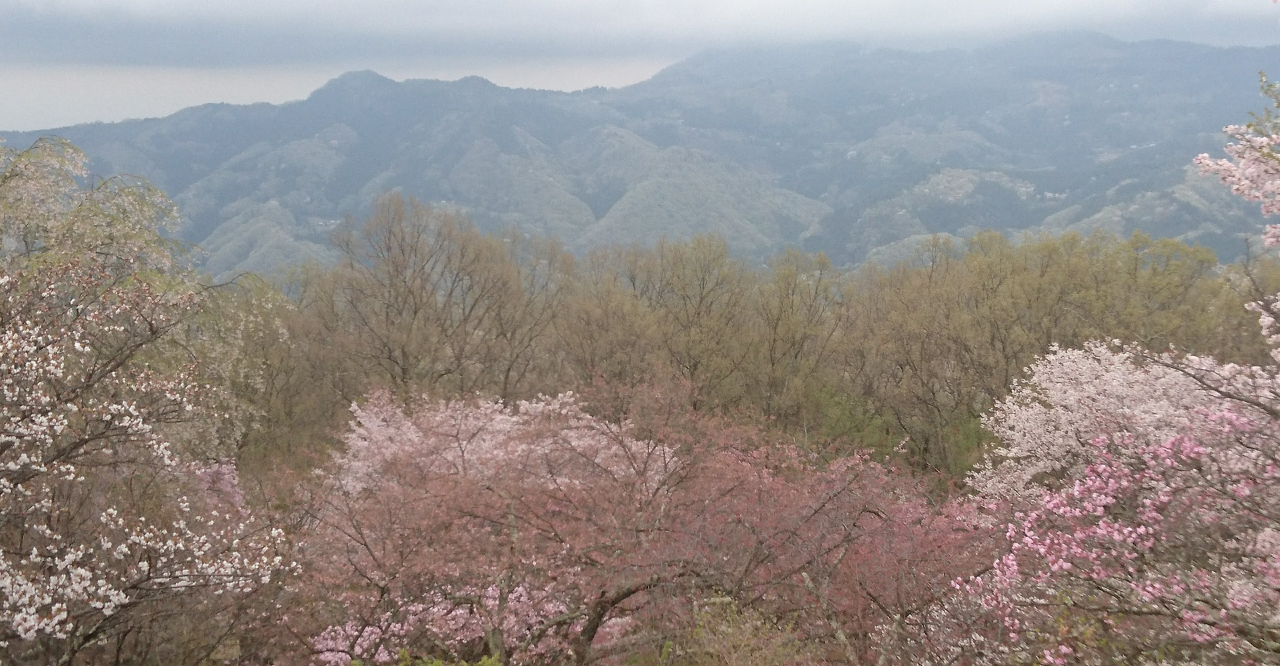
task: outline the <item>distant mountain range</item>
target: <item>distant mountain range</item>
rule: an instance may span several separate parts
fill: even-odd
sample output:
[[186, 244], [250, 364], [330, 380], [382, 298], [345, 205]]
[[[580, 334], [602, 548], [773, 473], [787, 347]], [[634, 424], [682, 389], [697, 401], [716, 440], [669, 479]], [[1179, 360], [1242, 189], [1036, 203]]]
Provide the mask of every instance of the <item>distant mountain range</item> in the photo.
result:
[[513, 225], [527, 233], [558, 236], [571, 249], [718, 233], [741, 255], [758, 259], [789, 245], [824, 251], [839, 265], [900, 256], [924, 234], [947, 233], [961, 238], [987, 227], [1009, 232], [1108, 229], [1124, 235], [1136, 230], [1205, 244], [1230, 261], [1264, 222], [1257, 210], [1188, 166], [1195, 154], [1221, 150], [1221, 127], [1262, 108], [1257, 71], [1280, 70], [1280, 48], [1219, 48], [1165, 41], [1127, 43], [1094, 34], [1041, 35], [974, 50], [919, 52], [867, 50], [845, 43], [708, 52], [669, 67], [647, 81], [620, 89], [591, 89], [571, 93], [503, 88], [476, 77], [450, 82], [415, 80], [398, 83], [369, 71], [343, 74], [301, 101], [277, 105], [203, 105], [157, 119], [81, 125], [39, 132], [0, 132], [8, 145], [22, 147], [45, 133], [65, 136], [89, 153], [97, 174], [130, 173], [148, 178], [171, 195], [187, 220], [179, 235], [207, 250], [206, 269], [216, 275], [245, 270], [268, 272], [306, 256], [327, 257], [329, 233], [344, 217], [366, 214], [374, 197], [389, 189], [468, 212], [483, 229]]

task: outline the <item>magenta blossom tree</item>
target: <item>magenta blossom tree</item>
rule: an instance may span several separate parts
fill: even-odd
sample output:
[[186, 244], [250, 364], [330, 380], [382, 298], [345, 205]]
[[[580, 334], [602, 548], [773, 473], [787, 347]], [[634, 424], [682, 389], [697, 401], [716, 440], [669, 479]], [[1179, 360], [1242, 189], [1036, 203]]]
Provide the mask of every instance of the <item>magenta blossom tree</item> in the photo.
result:
[[[1077, 351], [1056, 349], [1030, 367], [1030, 376], [991, 412], [985, 424], [1003, 443], [971, 477], [976, 503], [990, 524], [1003, 525], [1006, 550], [984, 574], [957, 580], [948, 600], [918, 617], [905, 641], [885, 641], [888, 657], [906, 663], [939, 664], [1280, 664], [1280, 369], [1223, 363], [1210, 359], [1095, 343]], [[1280, 212], [1280, 171], [1268, 117], [1248, 126], [1226, 128], [1236, 142], [1226, 147], [1230, 160], [1196, 159], [1205, 171], [1217, 173], [1237, 194], [1262, 203], [1265, 213]], [[1276, 363], [1280, 363], [1274, 299], [1254, 304]], [[1280, 242], [1280, 228], [1271, 225], [1263, 236], [1270, 247]]]

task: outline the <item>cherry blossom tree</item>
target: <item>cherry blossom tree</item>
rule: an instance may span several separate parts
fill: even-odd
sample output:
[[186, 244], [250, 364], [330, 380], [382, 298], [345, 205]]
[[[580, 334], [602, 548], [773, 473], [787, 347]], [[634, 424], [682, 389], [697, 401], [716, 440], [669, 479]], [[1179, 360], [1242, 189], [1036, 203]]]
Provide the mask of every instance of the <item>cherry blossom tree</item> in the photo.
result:
[[704, 598], [724, 598], [772, 616], [804, 620], [805, 634], [847, 655], [866, 650], [862, 640], [884, 616], [921, 603], [912, 575], [948, 580], [958, 572], [943, 565], [955, 556], [949, 548], [898, 550], [894, 547], [926, 533], [955, 545], [972, 533], [927, 505], [919, 486], [859, 456], [823, 461], [739, 427], [680, 409], [685, 400], [656, 394], [632, 403], [617, 422], [590, 416], [572, 393], [506, 407], [486, 401], [419, 401], [406, 408], [382, 393], [356, 408], [344, 451], [316, 493], [315, 528], [302, 545], [304, 573], [299, 593], [324, 591], [331, 603], [295, 603], [288, 622], [305, 643], [303, 652], [316, 663], [391, 662], [403, 649], [414, 655], [474, 659], [487, 654], [505, 663], [588, 663], [642, 648]]
[[1280, 568], [1276, 526], [1280, 524], [1276, 368], [1245, 368], [1203, 359], [1147, 354], [1095, 344], [1083, 350], [1058, 351], [1034, 366], [1032, 378], [993, 413], [989, 422], [1008, 445], [996, 453], [1002, 460], [975, 475], [981, 498], [994, 506], [1004, 500], [1013, 512], [1006, 533], [1010, 546], [989, 573], [958, 586], [967, 603], [991, 614], [990, 633], [970, 644], [977, 662], [1089, 663], [1121, 657], [1143, 663], [1280, 663]]
[[28, 151], [0, 151], [0, 370], [0, 654], [11, 663], [71, 663], [141, 630], [138, 621], [153, 622], [169, 600], [207, 593], [235, 596], [253, 589], [284, 568], [279, 552], [283, 536], [255, 522], [242, 502], [233, 466], [198, 458], [165, 436], [170, 426], [199, 418], [203, 389], [194, 382], [190, 365], [157, 353], [202, 304], [195, 285], [183, 282], [153, 224], [166, 219], [171, 207], [150, 187], [117, 180], [82, 189], [75, 178], [83, 173], [84, 156], [62, 141], [41, 141]]
[[[1080, 350], [1054, 350], [1031, 367], [1030, 376], [991, 412], [985, 424], [1003, 443], [971, 477], [976, 504], [989, 524], [1003, 525], [1005, 548], [986, 573], [955, 581], [955, 593], [941, 605], [915, 617], [908, 633], [885, 637], [886, 655], [907, 663], [1163, 663], [1280, 663], [1280, 482], [1280, 369], [1220, 363], [1212, 359], [1093, 343]], [[1276, 360], [1280, 361], [1272, 302], [1255, 304]]]
[[69, 142], [55, 138], [43, 138], [23, 151], [0, 146], [0, 237], [6, 262], [42, 255], [45, 262], [59, 258], [89, 258], [100, 264], [115, 262], [118, 267], [168, 272], [175, 268], [170, 246], [156, 231], [172, 229], [178, 219], [176, 209], [161, 192], [141, 179], [123, 176], [101, 179], [89, 178], [86, 156]]
[[[941, 604], [915, 617], [908, 633], [883, 633], [886, 661], [929, 664], [1106, 663], [1169, 664], [1280, 664], [1280, 399], [1280, 336], [1277, 331], [1276, 298], [1252, 304], [1272, 349], [1270, 366], [1242, 366], [1202, 357], [1096, 342], [1077, 350], [1055, 349], [1030, 367], [1030, 375], [986, 417], [986, 425], [1002, 443], [970, 478], [984, 522], [1003, 526], [1005, 550], [983, 574], [954, 581], [955, 592]], [[1275, 119], [1269, 113], [1246, 125], [1225, 128], [1235, 142], [1225, 147], [1230, 159], [1196, 158], [1203, 171], [1218, 174], [1240, 197], [1261, 202], [1264, 214], [1280, 213], [1280, 160]], [[1280, 243], [1280, 227], [1272, 224], [1263, 235], [1268, 247]], [[1280, 89], [1264, 81], [1264, 93], [1280, 101]]]
[[[1197, 156], [1194, 162], [1205, 174], [1217, 174], [1233, 193], [1247, 200], [1260, 202], [1263, 214], [1270, 215], [1280, 213], [1280, 157], [1275, 150], [1280, 144], [1280, 120], [1272, 109], [1255, 116], [1252, 122], [1242, 125], [1229, 125], [1223, 131], [1233, 140], [1223, 148], [1229, 158], [1213, 158], [1207, 154]], [[1261, 92], [1272, 101], [1276, 109], [1280, 109], [1280, 85], [1270, 83], [1264, 75], [1261, 81]], [[1272, 225], [1265, 230], [1264, 239], [1269, 247], [1280, 241], [1280, 227]]]

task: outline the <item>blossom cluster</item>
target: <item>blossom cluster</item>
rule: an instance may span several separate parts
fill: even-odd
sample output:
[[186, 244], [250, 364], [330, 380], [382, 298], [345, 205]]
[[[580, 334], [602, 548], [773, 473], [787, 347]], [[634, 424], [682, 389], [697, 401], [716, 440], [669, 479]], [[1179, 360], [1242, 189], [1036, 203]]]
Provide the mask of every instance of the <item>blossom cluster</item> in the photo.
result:
[[[398, 402], [386, 393], [353, 408], [354, 419], [332, 469], [318, 474], [300, 558], [306, 569], [293, 590], [299, 599], [287, 620], [297, 635], [307, 636], [313, 663], [387, 662], [406, 650], [411, 656], [474, 660], [486, 655], [513, 664], [587, 663], [606, 658], [630, 644], [658, 639], [645, 633], [668, 623], [707, 596], [732, 598], [767, 612], [806, 618], [804, 633], [860, 659], [867, 647], [860, 638], [889, 611], [925, 603], [921, 591], [950, 579], [984, 550], [970, 547], [979, 532], [963, 528], [965, 519], [934, 509], [913, 481], [858, 454], [830, 460], [698, 413], [663, 412], [663, 398], [632, 402], [628, 417], [613, 422], [590, 415], [577, 395], [567, 394], [509, 405], [478, 400]], [[324, 589], [323, 600], [306, 596]]]
[[1098, 343], [1079, 350], [1056, 350], [1035, 364], [1028, 379], [994, 410], [987, 423], [1004, 444], [972, 478], [985, 519], [1003, 525], [1006, 550], [983, 575], [956, 580], [954, 596], [919, 620], [915, 637], [918, 663], [1094, 663], [1124, 653], [1141, 663], [1280, 663], [1280, 546], [1276, 526], [1280, 524], [1280, 371], [1275, 367], [1242, 367], [1206, 358], [1147, 353]]
[[[1280, 137], [1260, 134], [1248, 126], [1232, 125], [1223, 130], [1235, 141], [1224, 148], [1230, 159], [1214, 159], [1203, 153], [1195, 159], [1195, 164], [1200, 167], [1202, 172], [1217, 174], [1231, 189], [1233, 193], [1247, 200], [1261, 202], [1263, 212], [1269, 215], [1280, 213], [1280, 162], [1275, 151], [1280, 142]], [[1269, 228], [1267, 238], [1270, 245], [1280, 238], [1280, 232]]]
[[90, 262], [69, 262], [49, 268], [0, 273], [0, 494], [0, 639], [19, 643], [47, 636], [79, 648], [142, 604], [198, 588], [238, 594], [255, 587], [284, 567], [278, 551], [284, 534], [261, 527], [238, 504], [234, 470], [188, 461], [161, 436], [160, 425], [193, 416], [198, 389], [182, 372], [165, 372], [129, 361], [138, 350], [160, 338], [192, 306], [194, 297], [157, 293], [143, 283], [119, 281], [112, 272]]

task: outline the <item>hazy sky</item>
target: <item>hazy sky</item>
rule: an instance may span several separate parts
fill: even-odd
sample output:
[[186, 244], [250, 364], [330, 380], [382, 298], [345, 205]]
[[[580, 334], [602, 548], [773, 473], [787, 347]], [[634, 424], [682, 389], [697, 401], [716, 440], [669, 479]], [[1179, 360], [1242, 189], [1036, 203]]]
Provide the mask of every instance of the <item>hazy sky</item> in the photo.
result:
[[974, 44], [1012, 34], [1059, 29], [1092, 29], [1126, 39], [1169, 38], [1224, 45], [1280, 43], [1280, 7], [1263, 0], [592, 0], [0, 0], [0, 130], [42, 129], [89, 121], [165, 115], [183, 107], [206, 102], [284, 101], [301, 98], [333, 76], [352, 69], [374, 69], [393, 78], [455, 78], [476, 73], [503, 85], [573, 90], [596, 85], [619, 86], [645, 79], [662, 67], [700, 50], [749, 43], [850, 39], [869, 44], [917, 48]]

